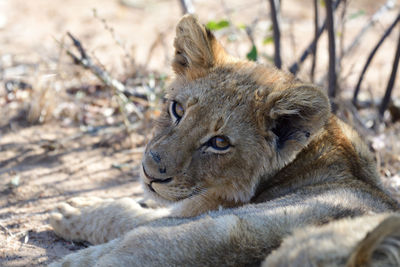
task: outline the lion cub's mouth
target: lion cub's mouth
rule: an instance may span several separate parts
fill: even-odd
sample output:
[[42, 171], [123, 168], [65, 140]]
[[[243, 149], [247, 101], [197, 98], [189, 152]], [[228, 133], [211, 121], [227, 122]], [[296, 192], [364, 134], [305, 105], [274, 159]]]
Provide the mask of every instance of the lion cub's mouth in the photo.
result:
[[[143, 181], [148, 190], [152, 192], [163, 199], [175, 202], [188, 198], [192, 197], [201, 192], [195, 188], [189, 188], [183, 191], [181, 187], [179, 191], [173, 184], [169, 185], [174, 179], [174, 177], [162, 178], [157, 178], [150, 176], [142, 164], [143, 176], [144, 174]], [[154, 188], [153, 185], [160, 185], [165, 185], [161, 188], [159, 187]]]
[[153, 192], [157, 193], [152, 186], [153, 183], [165, 184], [171, 182], [173, 178], [172, 177], [164, 178], [156, 178], [149, 175], [146, 171], [145, 167], [142, 165], [143, 172], [147, 180], [145, 180], [145, 183], [148, 188]]

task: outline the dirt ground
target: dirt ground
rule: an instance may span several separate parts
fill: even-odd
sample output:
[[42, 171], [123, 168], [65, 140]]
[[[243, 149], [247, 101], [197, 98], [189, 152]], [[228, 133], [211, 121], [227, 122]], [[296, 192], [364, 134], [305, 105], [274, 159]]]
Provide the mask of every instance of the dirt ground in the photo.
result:
[[[152, 120], [158, 113], [160, 95], [165, 85], [162, 77], [170, 77], [169, 65], [171, 56], [174, 27], [182, 12], [178, 1], [168, 0], [59, 0], [45, 1], [0, 0], [0, 266], [41, 266], [88, 245], [62, 240], [53, 233], [47, 221], [49, 213], [56, 204], [74, 196], [125, 197], [140, 198], [139, 173], [141, 155], [151, 132]], [[65, 36], [67, 30], [79, 38], [95, 60], [116, 78], [129, 84], [136, 90], [144, 90], [151, 101], [137, 105], [145, 117], [140, 120], [132, 115], [128, 134], [113, 93], [101, 84], [94, 75], [73, 63], [64, 51], [72, 46]], [[196, 12], [202, 21], [228, 19], [236, 25], [257, 23], [253, 33], [260, 47], [261, 62], [267, 62], [273, 50], [271, 44], [264, 46], [260, 44], [270, 26], [268, 3], [260, 0], [244, 1], [214, 1], [196, 0], [195, 4]], [[400, 188], [400, 123], [388, 123], [386, 127], [376, 132], [360, 125], [345, 104], [339, 115], [357, 127], [376, 154], [383, 183], [398, 197]], [[311, 2], [306, 0], [298, 1], [283, 1], [282, 9], [283, 59], [285, 69], [298, 58], [311, 39], [313, 28]], [[341, 88], [340, 97], [347, 102], [368, 53], [394, 17], [396, 6], [392, 11], [388, 11], [366, 35], [360, 45], [342, 62]], [[362, 98], [380, 98], [383, 94], [391, 67], [397, 35], [391, 35], [376, 56], [363, 84]], [[363, 14], [347, 22], [346, 36], [355, 36], [368, 19], [385, 1], [369, 1], [353, 0], [347, 9], [348, 14]], [[228, 28], [215, 33], [231, 53], [244, 59], [251, 44], [245, 32]], [[316, 77], [323, 85], [327, 62], [326, 37], [323, 35], [319, 49]], [[368, 125], [372, 111], [365, 111], [358, 119]], [[307, 80], [309, 61], [298, 75]], [[393, 96], [400, 96], [399, 75]], [[345, 40], [345, 46], [351, 42], [351, 37]]]

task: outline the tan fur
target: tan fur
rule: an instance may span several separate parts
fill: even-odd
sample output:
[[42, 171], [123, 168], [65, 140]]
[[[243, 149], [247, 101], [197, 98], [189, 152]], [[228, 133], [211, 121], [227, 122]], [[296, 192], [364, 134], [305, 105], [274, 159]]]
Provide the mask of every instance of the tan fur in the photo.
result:
[[371, 266], [379, 267], [400, 266], [400, 214], [396, 214], [384, 213], [385, 214], [363, 216], [355, 219], [345, 219], [329, 223], [321, 227], [311, 226], [295, 230], [292, 235], [284, 239], [280, 247], [269, 255], [263, 263], [261, 267], [268, 267], [301, 266], [305, 267], [312, 266], [346, 266], [350, 267]]
[[[384, 216], [385, 219], [372, 231], [367, 234], [363, 240], [359, 243], [350, 256], [347, 262], [347, 267], [366, 266], [400, 266], [400, 215], [391, 215], [389, 216]], [[363, 222], [365, 226], [371, 224], [371, 220], [367, 217]]]
[[[131, 199], [108, 201], [79, 199], [67, 204], [63, 204], [51, 215], [50, 222], [56, 232], [66, 239], [87, 240], [97, 245], [68, 256], [52, 266], [58, 266], [62, 263], [73, 266], [163, 266], [185, 265], [189, 266], [244, 265], [258, 264], [275, 249], [279, 247], [283, 239], [297, 229], [308, 226], [312, 229], [338, 219], [398, 210], [398, 204], [381, 188], [373, 157], [359, 137], [351, 128], [331, 114], [327, 96], [316, 86], [299, 81], [292, 76], [274, 68], [232, 58], [223, 49], [212, 34], [196, 21], [193, 16], [184, 16], [178, 24], [174, 44], [176, 52], [172, 65], [177, 75], [168, 90], [166, 107], [157, 124], [153, 139], [149, 142], [143, 157], [143, 183], [146, 194], [164, 204], [166, 208], [155, 209], [143, 208]], [[213, 137], [226, 137], [231, 145], [222, 151], [212, 147]], [[174, 105], [178, 105], [181, 118], [175, 116]], [[365, 231], [361, 230], [359, 236], [365, 235]]]

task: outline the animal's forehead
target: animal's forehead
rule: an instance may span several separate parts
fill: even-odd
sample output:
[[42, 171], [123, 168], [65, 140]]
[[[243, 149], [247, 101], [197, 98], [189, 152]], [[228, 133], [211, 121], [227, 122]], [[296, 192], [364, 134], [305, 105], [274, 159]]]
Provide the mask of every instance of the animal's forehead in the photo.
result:
[[259, 86], [252, 78], [250, 75], [238, 73], [228, 68], [219, 68], [210, 73], [205, 77], [185, 83], [176, 93], [176, 97], [185, 102], [195, 99], [196, 104], [200, 105], [200, 106], [212, 104], [215, 106], [221, 106], [225, 107], [230, 106], [235, 106], [246, 103], [250, 104], [254, 96], [254, 92]]

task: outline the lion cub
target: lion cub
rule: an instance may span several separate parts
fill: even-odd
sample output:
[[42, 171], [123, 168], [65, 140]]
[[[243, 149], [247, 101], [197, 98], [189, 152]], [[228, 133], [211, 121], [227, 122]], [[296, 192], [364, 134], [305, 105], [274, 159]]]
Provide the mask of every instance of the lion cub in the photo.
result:
[[176, 28], [175, 55], [172, 65], [176, 75], [167, 92], [167, 103], [156, 127], [154, 136], [147, 146], [142, 163], [142, 180], [146, 194], [164, 204], [165, 208], [147, 209], [130, 199], [109, 200], [91, 199], [76, 199], [62, 205], [51, 215], [50, 222], [57, 234], [69, 240], [85, 240], [98, 244], [66, 257], [52, 266], [185, 266], [248, 265], [260, 264], [262, 260], [280, 245], [282, 241], [296, 229], [320, 226], [338, 219], [398, 210], [398, 204], [381, 188], [373, 158], [367, 147], [353, 130], [330, 113], [330, 106], [326, 94], [314, 85], [304, 83], [275, 68], [233, 58], [227, 54], [212, 34], [192, 16], [184, 16]]

